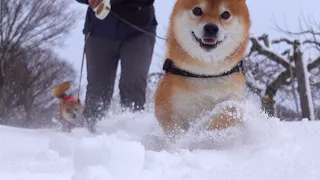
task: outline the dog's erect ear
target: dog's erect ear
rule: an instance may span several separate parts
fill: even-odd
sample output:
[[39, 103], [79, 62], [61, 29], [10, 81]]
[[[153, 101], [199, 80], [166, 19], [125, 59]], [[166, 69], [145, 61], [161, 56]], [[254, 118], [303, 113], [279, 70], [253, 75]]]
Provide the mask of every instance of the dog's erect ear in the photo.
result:
[[52, 95], [55, 97], [61, 97], [64, 93], [65, 95], [65, 93], [70, 87], [71, 83], [68, 81], [66, 82], [64, 82], [54, 87], [52, 91]]
[[77, 99], [77, 101], [80, 105], [81, 103], [80, 99]]

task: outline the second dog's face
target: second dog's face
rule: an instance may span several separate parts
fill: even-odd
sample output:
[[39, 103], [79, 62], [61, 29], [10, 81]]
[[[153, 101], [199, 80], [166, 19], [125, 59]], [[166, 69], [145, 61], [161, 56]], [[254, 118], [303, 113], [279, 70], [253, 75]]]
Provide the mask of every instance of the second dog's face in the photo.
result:
[[173, 24], [173, 32], [177, 41], [185, 51], [193, 57], [200, 60], [211, 63], [214, 61], [225, 59], [229, 55], [235, 51], [248, 36], [250, 23], [248, 10], [244, 0], [187, 0], [189, 1], [182, 0], [178, 0], [172, 16]]
[[82, 104], [76, 101], [67, 101], [69, 102], [64, 102], [62, 105], [62, 117], [67, 121], [74, 124], [81, 118], [83, 109]]

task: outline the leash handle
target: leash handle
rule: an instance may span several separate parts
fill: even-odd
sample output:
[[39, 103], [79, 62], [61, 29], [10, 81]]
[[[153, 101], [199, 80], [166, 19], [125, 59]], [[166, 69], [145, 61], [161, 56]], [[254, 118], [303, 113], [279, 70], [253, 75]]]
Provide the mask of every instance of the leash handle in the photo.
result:
[[[109, 13], [111, 8], [110, 9], [111, 4], [110, 6], [110, 0], [94, 1], [95, 0], [91, 1], [89, 0], [89, 3], [91, 7], [95, 13], [95, 15], [98, 19], [102, 20], [106, 18], [107, 17]], [[96, 3], [97, 1], [98, 3], [98, 4]]]

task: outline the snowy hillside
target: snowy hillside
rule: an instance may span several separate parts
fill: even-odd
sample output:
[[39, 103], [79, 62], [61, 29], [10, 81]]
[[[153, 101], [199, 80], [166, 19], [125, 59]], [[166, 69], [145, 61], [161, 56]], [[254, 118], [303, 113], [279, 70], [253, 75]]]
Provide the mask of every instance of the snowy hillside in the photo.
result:
[[[245, 106], [245, 114], [246, 130], [244, 134], [238, 134], [234, 140], [229, 142], [222, 140], [226, 137], [222, 134], [208, 135], [197, 135], [192, 133], [188, 135], [191, 140], [182, 139], [177, 144], [170, 146], [163, 146], [163, 135], [156, 122], [152, 112], [134, 115], [129, 113], [107, 118], [99, 123], [100, 136], [90, 136], [85, 129], [77, 129], [72, 134], [65, 135], [53, 130], [26, 130], [0, 126], [0, 180], [7, 180], [147, 180], [236, 180], [316, 180], [320, 179], [319, 169], [320, 165], [319, 143], [320, 135], [320, 122], [280, 122], [276, 119], [267, 119], [264, 114], [260, 114], [254, 104]], [[220, 147], [213, 150], [206, 150], [208, 136], [223, 143]], [[187, 146], [195, 148], [187, 151]]]

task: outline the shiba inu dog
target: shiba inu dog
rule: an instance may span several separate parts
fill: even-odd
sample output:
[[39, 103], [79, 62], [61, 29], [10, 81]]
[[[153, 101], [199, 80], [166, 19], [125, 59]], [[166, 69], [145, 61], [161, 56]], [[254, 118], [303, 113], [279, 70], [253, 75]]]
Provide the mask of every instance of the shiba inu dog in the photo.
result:
[[245, 79], [241, 72], [241, 61], [246, 49], [249, 38], [249, 31], [251, 24], [249, 13], [245, 0], [176, 0], [170, 19], [166, 45], [167, 45], [166, 58], [163, 68], [167, 73], [159, 82], [155, 95], [155, 114], [158, 121], [167, 135], [175, 135], [188, 130], [191, 123], [195, 121], [204, 113], [220, 106], [220, 110], [210, 118], [204, 129], [209, 130], [219, 130], [241, 124], [241, 118], [238, 113], [237, 108], [227, 101], [238, 102], [243, 99], [245, 83]]
[[53, 96], [59, 99], [60, 103], [60, 119], [62, 126], [62, 131], [67, 132], [69, 132], [78, 125], [82, 123], [82, 118], [83, 106], [79, 99], [71, 95], [67, 95], [66, 92], [70, 87], [70, 82], [63, 82], [53, 88], [52, 93]]

